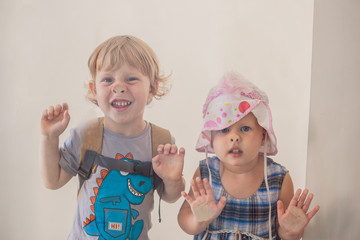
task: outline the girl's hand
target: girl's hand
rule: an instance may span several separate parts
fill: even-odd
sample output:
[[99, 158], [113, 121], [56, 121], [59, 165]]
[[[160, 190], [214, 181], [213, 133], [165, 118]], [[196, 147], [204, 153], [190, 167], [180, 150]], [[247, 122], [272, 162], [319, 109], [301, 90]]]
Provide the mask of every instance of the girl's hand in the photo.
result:
[[217, 203], [216, 201], [211, 187], [209, 181], [205, 178], [202, 183], [201, 178], [197, 176], [196, 181], [193, 178], [191, 182], [191, 187], [194, 194], [194, 198], [193, 198], [184, 192], [181, 193], [190, 206], [193, 213], [196, 218], [199, 222], [207, 221], [211, 221], [220, 215], [221, 211], [222, 211], [226, 204], [226, 199], [224, 195]]
[[40, 127], [42, 135], [48, 137], [59, 137], [64, 131], [68, 125], [68, 124], [70, 120], [70, 116], [68, 112], [68, 107], [67, 103], [63, 103], [62, 105], [59, 104], [55, 106], [51, 106], [44, 110], [41, 119], [41, 123]]
[[178, 149], [176, 145], [168, 144], [164, 145], [159, 145], [157, 149], [159, 154], [152, 159], [153, 167], [154, 170], [159, 177], [165, 181], [182, 181], [182, 174], [184, 162], [185, 149], [183, 148]]
[[297, 235], [301, 236], [305, 228], [315, 214], [319, 211], [320, 207], [316, 206], [313, 210], [308, 213], [309, 208], [313, 198], [313, 194], [311, 192], [308, 196], [309, 191], [306, 188], [302, 193], [301, 189], [298, 189], [290, 202], [289, 205], [285, 212], [283, 203], [279, 200], [277, 205], [278, 211], [278, 219], [280, 226], [288, 235], [293, 236], [297, 236]]

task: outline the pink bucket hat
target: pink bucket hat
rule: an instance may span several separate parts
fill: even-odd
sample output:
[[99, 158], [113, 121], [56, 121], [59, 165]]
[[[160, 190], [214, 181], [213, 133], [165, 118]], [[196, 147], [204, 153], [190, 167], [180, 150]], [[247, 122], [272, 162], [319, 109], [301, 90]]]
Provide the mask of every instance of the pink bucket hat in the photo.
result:
[[265, 92], [262, 91], [250, 82], [246, 80], [241, 76], [231, 72], [224, 75], [221, 79], [218, 85], [211, 89], [209, 93], [203, 108], [203, 113], [204, 123], [202, 131], [196, 145], [196, 150], [202, 152], [215, 153], [211, 145], [211, 131], [225, 129], [238, 121], [249, 113], [252, 112], [257, 119], [258, 123], [266, 130], [269, 141], [265, 145], [261, 147], [260, 152], [266, 155], [276, 155], [277, 151], [276, 142], [276, 137], [272, 127], [272, 118], [270, 108], [268, 104], [269, 100]]

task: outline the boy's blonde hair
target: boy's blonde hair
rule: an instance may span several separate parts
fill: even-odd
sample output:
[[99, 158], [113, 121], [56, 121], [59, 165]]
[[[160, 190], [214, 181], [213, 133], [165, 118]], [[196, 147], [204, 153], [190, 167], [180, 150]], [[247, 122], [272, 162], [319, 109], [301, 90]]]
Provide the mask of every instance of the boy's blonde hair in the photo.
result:
[[[140, 70], [141, 73], [150, 78], [150, 88], [156, 99], [159, 99], [169, 91], [169, 87], [166, 85], [168, 77], [161, 74], [160, 72], [158, 60], [153, 50], [143, 41], [133, 36], [125, 35], [112, 37], [101, 44], [93, 51], [88, 61], [88, 65], [92, 78], [95, 83], [96, 73], [101, 70], [112, 70], [117, 68], [126, 63]], [[87, 99], [97, 105], [98, 105], [89, 88], [88, 90]]]

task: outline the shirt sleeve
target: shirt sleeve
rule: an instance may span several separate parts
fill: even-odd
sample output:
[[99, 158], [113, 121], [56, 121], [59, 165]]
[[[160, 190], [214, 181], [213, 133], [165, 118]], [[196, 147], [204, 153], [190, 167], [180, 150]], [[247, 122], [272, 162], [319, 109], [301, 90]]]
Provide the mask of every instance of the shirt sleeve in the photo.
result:
[[60, 151], [61, 157], [59, 163], [60, 167], [66, 171], [69, 174], [76, 177], [79, 166], [80, 150], [81, 149], [82, 135], [79, 130], [80, 129], [76, 128], [70, 130], [70, 136], [67, 138], [62, 147], [60, 147]]

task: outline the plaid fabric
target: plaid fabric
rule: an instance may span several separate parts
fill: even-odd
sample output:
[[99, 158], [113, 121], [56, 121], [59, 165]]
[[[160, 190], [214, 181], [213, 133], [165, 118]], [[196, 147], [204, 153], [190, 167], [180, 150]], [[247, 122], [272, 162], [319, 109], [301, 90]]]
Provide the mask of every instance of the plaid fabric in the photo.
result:
[[[212, 177], [212, 186], [215, 198], [218, 202], [221, 196], [226, 196], [227, 202], [225, 207], [222, 212], [209, 226], [209, 232], [206, 238], [207, 240], [216, 239], [221, 239], [225, 240], [230, 239], [237, 239], [234, 232], [239, 231], [257, 236], [261, 238], [268, 238], [268, 216], [269, 210], [267, 192], [265, 182], [264, 180], [257, 192], [247, 199], [236, 199], [227, 194], [225, 190], [222, 186], [219, 171], [220, 160], [216, 157], [209, 157], [209, 166]], [[267, 162], [268, 178], [268, 182], [270, 190], [272, 225], [272, 230], [273, 236], [277, 235], [276, 229], [277, 201], [278, 200], [283, 180], [287, 172], [286, 168], [268, 158]], [[209, 178], [208, 168], [205, 160], [200, 161], [201, 178]], [[205, 232], [194, 236], [196, 240], [200, 239], [204, 236]], [[225, 231], [231, 231], [227, 233], [211, 233], [211, 231]], [[243, 239], [257, 239], [255, 238], [247, 237]]]

